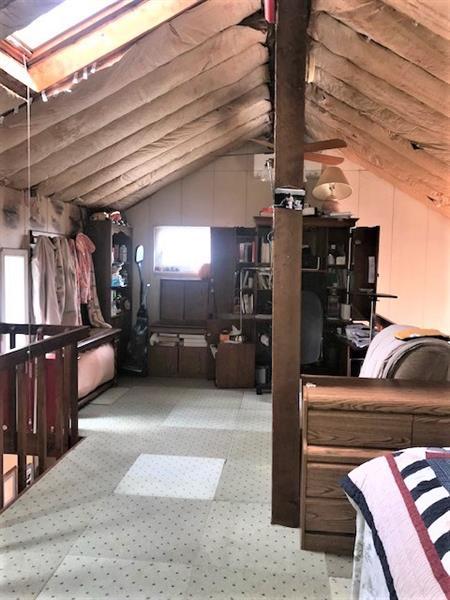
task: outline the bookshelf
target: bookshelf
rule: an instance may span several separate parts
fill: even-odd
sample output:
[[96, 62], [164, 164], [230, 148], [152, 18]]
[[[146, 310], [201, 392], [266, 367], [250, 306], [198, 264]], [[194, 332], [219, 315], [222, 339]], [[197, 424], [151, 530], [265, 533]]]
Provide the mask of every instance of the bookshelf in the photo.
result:
[[108, 219], [103, 221], [88, 221], [87, 234], [96, 246], [93, 258], [99, 302], [105, 321], [121, 331], [119, 342], [119, 366], [125, 354], [131, 331], [132, 319], [132, 278], [133, 260], [132, 229], [128, 226], [117, 225]]

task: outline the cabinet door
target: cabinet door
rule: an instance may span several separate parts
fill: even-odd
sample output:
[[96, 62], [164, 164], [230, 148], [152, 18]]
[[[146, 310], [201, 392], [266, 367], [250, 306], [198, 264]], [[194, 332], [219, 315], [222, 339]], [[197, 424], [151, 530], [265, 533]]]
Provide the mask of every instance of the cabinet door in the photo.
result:
[[380, 229], [377, 225], [376, 227], [359, 227], [352, 230], [352, 268], [351, 291], [353, 292], [352, 299], [352, 315], [354, 319], [360, 319], [369, 320], [370, 316], [370, 299], [362, 294], [369, 291], [372, 292], [377, 292], [378, 262], [379, 234]]
[[236, 259], [236, 236], [234, 228], [224, 228], [218, 227], [211, 229], [211, 267], [212, 287], [214, 303], [213, 309], [216, 315], [233, 312]]
[[189, 322], [196, 321], [206, 321], [208, 317], [208, 305], [209, 285], [209, 281], [185, 281], [184, 292], [184, 320]]
[[160, 317], [161, 321], [180, 322], [184, 319], [184, 280], [176, 280], [162, 279], [160, 283]]

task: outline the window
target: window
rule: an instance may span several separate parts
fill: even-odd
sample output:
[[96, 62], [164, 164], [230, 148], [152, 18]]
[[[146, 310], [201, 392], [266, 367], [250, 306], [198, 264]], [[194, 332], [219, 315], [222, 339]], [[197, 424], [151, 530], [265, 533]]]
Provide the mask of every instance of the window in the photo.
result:
[[16, 40], [26, 47], [33, 51], [52, 39], [106, 8], [118, 0], [66, 0], [51, 10], [40, 16], [24, 28], [15, 32], [11, 37], [12, 41]]
[[209, 227], [192, 227], [163, 226], [154, 228], [154, 271], [160, 273], [171, 273], [180, 275], [199, 276], [202, 266], [210, 264], [211, 256], [211, 236]]
[[[0, 322], [23, 324], [29, 323], [28, 306], [28, 250], [6, 249], [0, 249]], [[5, 352], [10, 349], [9, 340], [9, 336], [1, 336], [0, 343], [0, 352]], [[27, 343], [27, 336], [23, 335], [17, 335], [16, 340], [16, 347], [24, 347]]]

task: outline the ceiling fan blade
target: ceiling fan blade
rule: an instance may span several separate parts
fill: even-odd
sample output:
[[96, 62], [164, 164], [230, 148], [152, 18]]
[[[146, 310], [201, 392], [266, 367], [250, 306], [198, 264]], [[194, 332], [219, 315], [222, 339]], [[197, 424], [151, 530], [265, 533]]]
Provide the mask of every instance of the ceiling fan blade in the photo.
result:
[[336, 166], [344, 162], [344, 158], [335, 156], [325, 155], [317, 153], [311, 152], [304, 152], [304, 159], [310, 161], [328, 165], [332, 166]]
[[315, 152], [323, 150], [342, 148], [348, 147], [345, 141], [340, 139], [329, 139], [321, 141], [305, 143], [304, 148], [305, 152]]

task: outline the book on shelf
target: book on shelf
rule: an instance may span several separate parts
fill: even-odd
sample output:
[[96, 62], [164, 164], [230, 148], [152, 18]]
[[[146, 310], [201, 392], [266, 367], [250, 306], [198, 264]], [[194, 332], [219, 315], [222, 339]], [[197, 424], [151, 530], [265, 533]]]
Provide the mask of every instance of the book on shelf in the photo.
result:
[[242, 287], [247, 288], [251, 288], [253, 287], [254, 279], [253, 273], [250, 271], [246, 271], [243, 273], [242, 280]]
[[254, 241], [250, 242], [243, 242], [239, 243], [239, 262], [250, 263], [255, 262], [256, 256], [256, 245]]
[[266, 239], [262, 238], [261, 237], [260, 252], [260, 262], [263, 263], [270, 263], [271, 261], [271, 249], [270, 244]]
[[272, 276], [270, 272], [267, 273], [263, 272], [258, 272], [258, 283], [259, 289], [264, 290], [268, 290], [272, 289]]
[[246, 294], [242, 294], [241, 301], [241, 309], [243, 314], [253, 314], [254, 307], [253, 294], [249, 294], [245, 293]]

